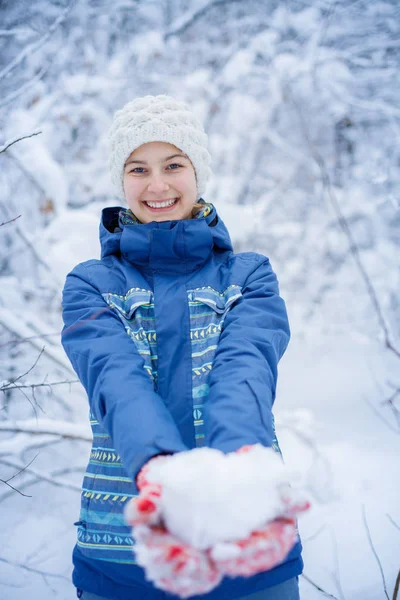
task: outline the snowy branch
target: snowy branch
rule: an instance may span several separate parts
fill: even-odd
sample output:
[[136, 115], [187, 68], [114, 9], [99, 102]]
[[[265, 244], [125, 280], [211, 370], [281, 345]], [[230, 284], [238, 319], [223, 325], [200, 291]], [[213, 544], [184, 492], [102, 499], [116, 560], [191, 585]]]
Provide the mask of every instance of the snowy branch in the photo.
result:
[[37, 74], [17, 89], [12, 92], [3, 98], [0, 102], [0, 109], [13, 101], [24, 93], [31, 87], [43, 78], [46, 73], [48, 72], [50, 65], [41, 68]]
[[189, 27], [200, 18], [205, 15], [208, 10], [215, 6], [220, 5], [227, 4], [231, 4], [236, 1], [241, 1], [239, 0], [207, 0], [199, 6], [194, 9], [190, 10], [185, 14], [171, 26], [165, 34], [163, 38], [167, 39], [172, 36], [181, 35]]
[[80, 425], [73, 423], [43, 418], [43, 419], [8, 420], [0, 421], [0, 431], [19, 432], [27, 432], [34, 435], [43, 434], [53, 435], [68, 439], [75, 439], [90, 442], [92, 441], [92, 434], [89, 425]]
[[[42, 336], [32, 335], [33, 329], [26, 323], [30, 321], [34, 322], [34, 316], [24, 312], [24, 322], [20, 319], [8, 309], [0, 307], [0, 325], [4, 327], [6, 330], [20, 338], [22, 341], [26, 341], [36, 348], [42, 350], [42, 346], [40, 342]], [[47, 345], [43, 350], [43, 354], [55, 362], [55, 363], [74, 375], [76, 375], [72, 367], [65, 354], [59, 348], [59, 347]], [[42, 327], [38, 326], [35, 326], [37, 332]]]
[[384, 336], [385, 346], [400, 359], [400, 351], [393, 345], [378, 297], [376, 290], [367, 272], [361, 259], [360, 250], [351, 230], [350, 226], [341, 209], [338, 200], [334, 191], [330, 176], [324, 159], [311, 140], [308, 127], [303, 114], [298, 104], [288, 88], [287, 93], [291, 98], [292, 103], [298, 115], [303, 134], [315, 162], [318, 166], [320, 170], [322, 182], [325, 190], [336, 215], [338, 223], [347, 238], [350, 253], [354, 260], [365, 285], [380, 326]]
[[0, 80], [6, 76], [26, 58], [30, 56], [38, 50], [48, 41], [59, 26], [63, 22], [70, 11], [72, 7], [75, 2], [73, 0], [62, 12], [59, 16], [48, 29], [47, 33], [39, 40], [37, 42], [33, 43], [22, 50], [19, 55], [15, 57], [15, 59], [0, 72]]

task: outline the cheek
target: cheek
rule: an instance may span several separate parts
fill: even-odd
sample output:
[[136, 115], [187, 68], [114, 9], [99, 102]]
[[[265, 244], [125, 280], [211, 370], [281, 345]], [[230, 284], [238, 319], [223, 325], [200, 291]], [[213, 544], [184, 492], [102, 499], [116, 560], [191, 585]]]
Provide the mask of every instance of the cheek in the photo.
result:
[[138, 180], [132, 179], [134, 178], [124, 177], [124, 183], [123, 181], [125, 194], [127, 195], [127, 194], [133, 197], [137, 194], [140, 193], [140, 186]]

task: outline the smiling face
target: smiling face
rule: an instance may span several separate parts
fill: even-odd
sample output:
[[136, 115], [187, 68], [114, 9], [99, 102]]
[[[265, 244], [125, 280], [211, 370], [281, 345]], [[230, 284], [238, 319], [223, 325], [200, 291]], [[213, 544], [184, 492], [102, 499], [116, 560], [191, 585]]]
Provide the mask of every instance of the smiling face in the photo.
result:
[[195, 172], [192, 164], [188, 157], [175, 146], [164, 142], [150, 142], [140, 146], [132, 152], [125, 162], [123, 182], [124, 186], [125, 198], [131, 210], [142, 223], [148, 223], [152, 221], [160, 221], [190, 219], [192, 210], [197, 198], [197, 186]]

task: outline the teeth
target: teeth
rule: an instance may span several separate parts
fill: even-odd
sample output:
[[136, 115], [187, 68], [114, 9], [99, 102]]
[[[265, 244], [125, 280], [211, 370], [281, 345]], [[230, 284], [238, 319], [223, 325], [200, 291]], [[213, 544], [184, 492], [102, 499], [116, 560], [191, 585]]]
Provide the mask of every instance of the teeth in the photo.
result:
[[146, 202], [147, 205], [153, 208], [162, 208], [172, 206], [176, 201], [176, 199], [172, 199], [174, 200], [163, 202]]

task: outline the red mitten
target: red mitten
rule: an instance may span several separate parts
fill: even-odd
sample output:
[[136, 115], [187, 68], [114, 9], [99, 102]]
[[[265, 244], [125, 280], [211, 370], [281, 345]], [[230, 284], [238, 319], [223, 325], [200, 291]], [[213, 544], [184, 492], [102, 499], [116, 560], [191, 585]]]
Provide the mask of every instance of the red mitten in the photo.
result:
[[125, 518], [128, 523], [133, 526], [141, 524], [154, 525], [159, 524], [161, 519], [160, 511], [160, 507], [162, 492], [162, 488], [161, 484], [148, 481], [147, 477], [152, 464], [157, 461], [165, 460], [169, 457], [161, 454], [151, 459], [143, 466], [138, 475], [136, 481], [139, 492], [138, 496], [129, 501], [125, 509]]
[[145, 569], [146, 577], [160, 589], [184, 598], [195, 595], [208, 593], [222, 581], [222, 575], [210, 559], [206, 551], [196, 549], [180, 541], [162, 526], [156, 526], [137, 525], [133, 530], [133, 536], [135, 540], [134, 550], [138, 564]]
[[[310, 506], [309, 502], [299, 497], [288, 484], [280, 487], [280, 495], [283, 508], [281, 516], [270, 521], [263, 527], [254, 531], [246, 538], [231, 542], [225, 542], [214, 545], [209, 551], [209, 556], [221, 572], [232, 577], [241, 576], [251, 576], [264, 571], [272, 569], [284, 560], [296, 542], [297, 537], [295, 516], [299, 513], [308, 510]], [[237, 453], [250, 452], [254, 446], [248, 445], [239, 449]]]
[[239, 541], [216, 544], [209, 552], [210, 557], [221, 572], [232, 577], [243, 576], [251, 576], [263, 571], [270, 570], [284, 560], [296, 541], [296, 523], [294, 519], [288, 518], [279, 518], [268, 523], [265, 527], [253, 532], [248, 538]]
[[138, 564], [144, 568], [147, 578], [155, 584], [158, 588], [185, 598], [195, 594], [207, 593], [219, 584], [222, 579], [222, 575], [213, 564], [205, 551], [196, 549], [180, 540], [167, 531], [163, 523], [163, 517], [161, 509], [162, 485], [154, 482], [154, 474], [151, 482], [148, 478], [152, 465], [157, 461], [167, 460], [168, 456], [160, 456], [153, 457], [141, 470], [137, 478], [137, 486], [140, 492], [138, 497], [131, 500], [125, 509], [125, 517], [128, 523], [133, 526], [132, 535], [135, 541], [134, 551]]

